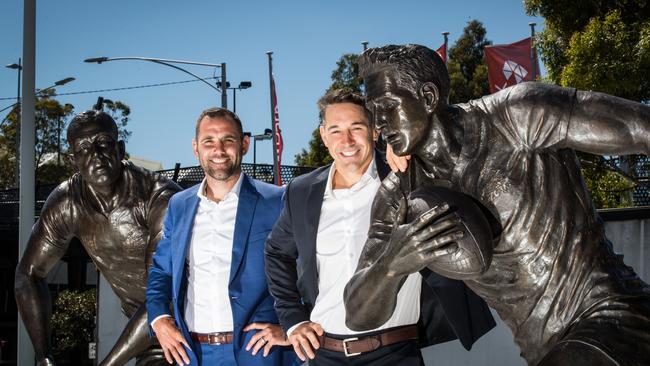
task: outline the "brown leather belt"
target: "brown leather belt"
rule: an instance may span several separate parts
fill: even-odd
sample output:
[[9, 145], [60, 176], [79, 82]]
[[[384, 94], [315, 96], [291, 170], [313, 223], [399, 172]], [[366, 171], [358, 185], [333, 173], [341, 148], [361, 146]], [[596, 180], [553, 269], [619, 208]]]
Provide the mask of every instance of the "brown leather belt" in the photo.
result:
[[204, 333], [198, 333], [190, 332], [191, 339], [196, 342], [203, 344], [215, 345], [228, 344], [232, 343], [233, 339], [233, 332]]
[[330, 337], [326, 335], [321, 336], [319, 340], [322, 348], [333, 351], [345, 353], [346, 357], [355, 356], [364, 353], [373, 351], [381, 347], [400, 342], [410, 340], [414, 340], [418, 339], [418, 329], [416, 325], [412, 325], [386, 331], [378, 334], [368, 336], [354, 337], [347, 338], [342, 340]]

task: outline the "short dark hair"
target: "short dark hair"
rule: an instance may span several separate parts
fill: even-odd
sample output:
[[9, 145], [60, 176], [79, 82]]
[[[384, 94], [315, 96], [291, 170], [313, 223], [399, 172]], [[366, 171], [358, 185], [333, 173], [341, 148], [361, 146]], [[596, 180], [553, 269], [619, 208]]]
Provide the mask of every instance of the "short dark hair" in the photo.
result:
[[399, 85], [410, 91], [413, 95], [417, 97], [418, 91], [422, 84], [429, 82], [433, 83], [439, 90], [441, 100], [447, 101], [450, 88], [450, 79], [444, 62], [438, 53], [424, 46], [413, 44], [407, 45], [389, 45], [366, 50], [361, 56], [359, 60], [360, 73], [363, 78], [375, 72], [391, 67], [396, 71], [395, 76]]
[[358, 105], [362, 107], [368, 117], [371, 116], [366, 106], [366, 98], [358, 92], [351, 88], [346, 87], [344, 88], [334, 89], [329, 91], [322, 97], [318, 100], [317, 105], [319, 109], [320, 124], [323, 124], [325, 116], [325, 111], [327, 107], [333, 104], [346, 103], [350, 103]]
[[67, 135], [66, 135], [69, 145], [73, 145], [74, 141], [79, 135], [84, 127], [89, 124], [94, 123], [103, 126], [117, 142], [118, 136], [118, 131], [117, 124], [111, 116], [102, 111], [93, 110], [89, 110], [77, 114], [71, 121], [67, 129]]
[[201, 112], [196, 122], [195, 133], [195, 138], [199, 138], [198, 137], [201, 121], [206, 117], [213, 119], [218, 118], [227, 119], [235, 123], [236, 126], [242, 140], [244, 139], [243, 129], [241, 121], [237, 115], [231, 111], [227, 109], [218, 107], [211, 107]]

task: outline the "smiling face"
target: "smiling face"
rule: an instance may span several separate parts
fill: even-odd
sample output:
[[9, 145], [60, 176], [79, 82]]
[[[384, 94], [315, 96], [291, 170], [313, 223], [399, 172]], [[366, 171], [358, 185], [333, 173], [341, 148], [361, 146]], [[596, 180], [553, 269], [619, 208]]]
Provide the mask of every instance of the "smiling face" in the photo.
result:
[[75, 130], [75, 134], [71, 141], [74, 163], [85, 182], [98, 188], [102, 188], [109, 187], [117, 181], [121, 175], [122, 169], [121, 161], [124, 157], [124, 145], [123, 141], [116, 141], [113, 127], [99, 122], [87, 122]]
[[366, 89], [367, 106], [373, 116], [376, 128], [381, 130], [386, 140], [391, 146], [396, 154], [400, 156], [412, 154], [419, 144], [426, 139], [431, 121], [430, 117], [438, 98], [437, 89], [431, 83], [427, 83], [416, 92], [418, 96], [414, 96], [413, 92], [400, 85], [395, 77], [396, 71], [388, 69], [375, 72], [368, 75], [363, 79]]
[[224, 117], [220, 117], [212, 118], [206, 115], [200, 122], [196, 137], [193, 141], [193, 147], [194, 153], [205, 172], [207, 177], [216, 181], [223, 182], [236, 181], [240, 175], [242, 158], [248, 150], [250, 141], [248, 136], [243, 137], [235, 122], [228, 118]]
[[371, 127], [366, 111], [362, 106], [352, 103], [335, 103], [327, 106], [324, 111], [323, 123], [320, 127], [320, 134], [324, 144], [335, 162], [337, 170], [347, 171], [355, 173], [363, 173], [372, 160], [374, 145], [374, 141], [377, 137], [377, 133]]

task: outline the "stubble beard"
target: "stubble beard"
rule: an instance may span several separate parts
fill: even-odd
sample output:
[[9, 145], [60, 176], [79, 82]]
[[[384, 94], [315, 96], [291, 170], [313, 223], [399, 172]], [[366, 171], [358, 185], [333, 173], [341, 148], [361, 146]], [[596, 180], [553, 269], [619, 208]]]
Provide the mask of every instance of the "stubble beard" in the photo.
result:
[[223, 169], [215, 169], [209, 166], [206, 167], [206, 174], [212, 178], [218, 181], [227, 181], [231, 179], [235, 175], [236, 171], [235, 165], [231, 163], [227, 168]]

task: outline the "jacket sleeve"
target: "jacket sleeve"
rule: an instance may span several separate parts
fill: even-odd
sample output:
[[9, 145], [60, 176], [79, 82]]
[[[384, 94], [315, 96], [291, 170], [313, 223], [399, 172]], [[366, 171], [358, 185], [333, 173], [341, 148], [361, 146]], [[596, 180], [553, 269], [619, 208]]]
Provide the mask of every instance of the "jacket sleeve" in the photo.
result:
[[266, 276], [270, 293], [275, 298], [275, 307], [279, 320], [285, 331], [297, 323], [309, 320], [310, 310], [303, 304], [297, 284], [298, 277], [297, 268], [298, 252], [294, 235], [290, 195], [291, 183], [285, 193], [285, 204], [280, 216], [266, 242], [265, 251], [265, 264]]
[[171, 200], [164, 220], [162, 236], [156, 248], [152, 264], [149, 271], [147, 283], [146, 298], [146, 304], [148, 316], [148, 324], [150, 325], [153, 320], [162, 315], [171, 315], [170, 306], [172, 299], [172, 252], [171, 233], [173, 232], [174, 218], [172, 200]]

